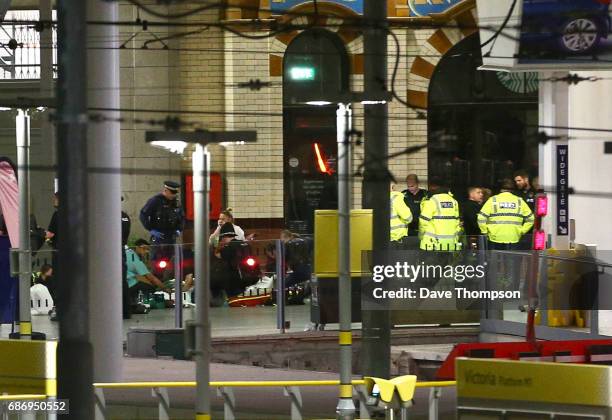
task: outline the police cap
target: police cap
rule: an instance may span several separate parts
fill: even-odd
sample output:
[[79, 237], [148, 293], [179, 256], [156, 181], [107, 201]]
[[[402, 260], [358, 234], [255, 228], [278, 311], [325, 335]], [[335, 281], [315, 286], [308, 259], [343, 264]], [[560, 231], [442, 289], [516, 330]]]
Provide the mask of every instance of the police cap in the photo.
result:
[[176, 182], [168, 180], [164, 182], [164, 188], [167, 189], [172, 192], [177, 193], [178, 193], [180, 186], [180, 184]]
[[227, 237], [233, 237], [237, 236], [234, 229], [234, 225], [229, 222], [225, 222], [221, 227], [219, 235], [220, 238]]

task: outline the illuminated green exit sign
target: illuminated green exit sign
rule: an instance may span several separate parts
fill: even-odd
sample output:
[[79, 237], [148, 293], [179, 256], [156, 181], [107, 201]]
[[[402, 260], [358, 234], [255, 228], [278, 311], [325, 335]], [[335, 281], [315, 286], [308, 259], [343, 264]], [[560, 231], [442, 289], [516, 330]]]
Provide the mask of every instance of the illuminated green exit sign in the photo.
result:
[[300, 67], [294, 67], [290, 68], [290, 76], [292, 80], [301, 81], [311, 81], [315, 80], [315, 69], [312, 67], [308, 67], [302, 66]]

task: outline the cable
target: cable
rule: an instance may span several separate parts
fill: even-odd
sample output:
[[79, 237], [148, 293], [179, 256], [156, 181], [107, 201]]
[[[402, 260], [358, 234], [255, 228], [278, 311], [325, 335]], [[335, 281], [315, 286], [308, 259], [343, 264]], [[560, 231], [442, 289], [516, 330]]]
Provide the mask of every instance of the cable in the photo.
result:
[[480, 47], [482, 49], [490, 43], [494, 43], [489, 51], [489, 55], [494, 45], [496, 39], [497, 39], [508, 23], [516, 6], [517, 0], [513, 0], [510, 8], [502, 24], [489, 39], [481, 44]]
[[[173, 14], [166, 14], [160, 13], [136, 0], [124, 0], [139, 8], [151, 15], [163, 19], [178, 19], [190, 16], [208, 10], [218, 8], [228, 8], [226, 2], [217, 2], [204, 5], [184, 12]], [[116, 3], [120, 0], [101, 0], [109, 3]]]

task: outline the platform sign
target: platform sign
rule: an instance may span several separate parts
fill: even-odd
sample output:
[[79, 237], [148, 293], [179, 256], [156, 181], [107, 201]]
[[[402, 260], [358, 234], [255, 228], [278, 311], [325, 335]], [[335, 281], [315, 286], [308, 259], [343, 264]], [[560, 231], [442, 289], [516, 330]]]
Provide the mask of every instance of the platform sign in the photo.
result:
[[557, 236], [567, 236], [569, 233], [569, 229], [568, 180], [568, 145], [557, 145]]
[[[273, 13], [281, 13], [301, 4], [312, 3], [312, 0], [271, 0], [271, 9]], [[364, 8], [364, 0], [325, 0], [323, 1], [319, 1], [319, 3], [332, 3], [341, 5], [359, 14], [363, 14]]]
[[[510, 411], [516, 407], [517, 402], [525, 405], [530, 403], [549, 404], [552, 410], [556, 405], [569, 406], [575, 405], [582, 408], [586, 418], [592, 418], [587, 415], [589, 406], [610, 407], [612, 404], [610, 391], [612, 383], [612, 369], [608, 366], [602, 366], [578, 364], [516, 361], [485, 359], [468, 359], [460, 358], [456, 360], [458, 406], [461, 407], [463, 399], [470, 399], [473, 405], [475, 401], [492, 401], [489, 407], [496, 406]], [[530, 411], [521, 406], [522, 411]]]

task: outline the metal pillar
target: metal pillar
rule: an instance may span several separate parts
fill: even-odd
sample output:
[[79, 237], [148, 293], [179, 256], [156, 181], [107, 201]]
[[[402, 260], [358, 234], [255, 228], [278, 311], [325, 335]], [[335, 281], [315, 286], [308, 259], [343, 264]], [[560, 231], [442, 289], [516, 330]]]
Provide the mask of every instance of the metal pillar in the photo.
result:
[[59, 191], [58, 236], [59, 248], [57, 277], [61, 279], [59, 283], [58, 315], [60, 323], [58, 353], [58, 397], [70, 400], [70, 413], [66, 419], [94, 419], [93, 364], [93, 353], [89, 332], [89, 274], [88, 249], [87, 144], [87, 38], [86, 12], [88, 4], [81, 0], [58, 0], [59, 77], [57, 95], [59, 107], [57, 126], [58, 142], [58, 167]]
[[[89, 297], [90, 311], [91, 340], [94, 347], [94, 380], [98, 382], [112, 382], [121, 380], [123, 356], [122, 337], [122, 286], [120, 280], [122, 276], [121, 240], [120, 123], [115, 121], [98, 121], [88, 126], [88, 164], [91, 170], [88, 177], [89, 223], [89, 279], [91, 290]], [[91, 25], [88, 31], [88, 72], [87, 79], [89, 107], [120, 108], [119, 91], [119, 50], [115, 48], [118, 42], [118, 27], [114, 25]], [[91, 20], [118, 21], [118, 3], [87, 0], [87, 14]], [[120, 116], [118, 112], [103, 114], [111, 118]]]
[[196, 420], [210, 420], [210, 392], [209, 385], [210, 377], [209, 364], [211, 347], [210, 324], [210, 256], [208, 239], [210, 235], [209, 218], [209, 182], [210, 154], [204, 146], [197, 144], [192, 158], [193, 172], [194, 212], [195, 269], [196, 283], [196, 313], [195, 336], [195, 348], [194, 357], [196, 365]]
[[[44, 28], [40, 33], [40, 82], [39, 86], [41, 98], [53, 98], [55, 88], [53, 62], [53, 31], [50, 26]], [[51, 111], [47, 110], [38, 121], [40, 128], [40, 145], [36, 147], [40, 150], [40, 156], [37, 160], [44, 166], [53, 167], [57, 164], [56, 158], [55, 129], [54, 124], [49, 117]], [[33, 182], [40, 184], [38, 191], [43, 193], [38, 200], [33, 198], [34, 211], [39, 221], [49, 221], [53, 210], [48, 204], [55, 191], [53, 180], [56, 175], [48, 172], [33, 172]], [[39, 0], [40, 20], [49, 22], [53, 20], [51, 0]]]
[[351, 291], [350, 250], [350, 213], [351, 201], [350, 186], [351, 150], [350, 138], [348, 134], [351, 128], [351, 106], [347, 104], [339, 104], [337, 111], [338, 174], [338, 229], [339, 315], [340, 374], [339, 397], [337, 408], [338, 419], [347, 420], [353, 420], [355, 413], [355, 407], [352, 397], [353, 393], [352, 382], [352, 364]]
[[21, 339], [31, 339], [32, 330], [30, 306], [31, 262], [29, 218], [30, 212], [30, 172], [29, 168], [30, 164], [30, 117], [27, 110], [19, 109], [16, 121], [16, 128], [18, 167], [19, 207], [19, 327]]
[[[374, 259], [389, 245], [389, 175], [386, 157], [388, 152], [387, 104], [376, 105], [365, 105], [365, 128], [364, 133], [365, 161], [363, 191], [363, 208], [373, 209], [373, 241]], [[366, 94], [385, 91], [387, 83], [387, 32], [384, 26], [387, 19], [387, 2], [378, 0], [364, 0], [364, 17], [369, 26], [364, 32], [364, 85]], [[390, 374], [390, 320], [388, 311], [381, 310], [377, 311], [362, 311], [362, 342], [361, 351], [362, 371], [364, 375], [388, 378]]]
[[[540, 185], [547, 188], [549, 210], [548, 216], [542, 219], [542, 228], [551, 235], [551, 246], [557, 249], [569, 249], [569, 232], [565, 235], [558, 235], [556, 218], [557, 210], [557, 145], [568, 145], [567, 139], [555, 139], [539, 145], [539, 181]], [[541, 125], [563, 127], [569, 127], [569, 85], [565, 83], [557, 83], [550, 81], [539, 81], [539, 121]], [[569, 133], [567, 129], [559, 128], [546, 128], [541, 130], [552, 136], [567, 136]], [[548, 73], [540, 73], [540, 77], [544, 79], [551, 77], [561, 77], [566, 76], [567, 72]]]

